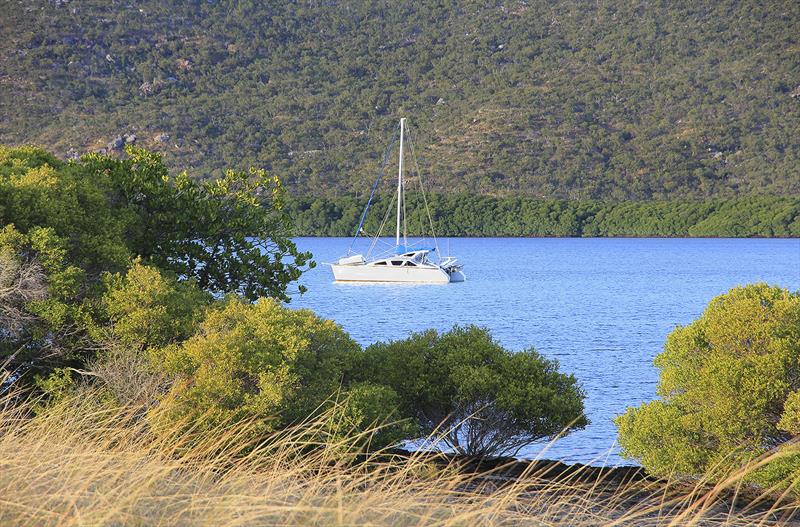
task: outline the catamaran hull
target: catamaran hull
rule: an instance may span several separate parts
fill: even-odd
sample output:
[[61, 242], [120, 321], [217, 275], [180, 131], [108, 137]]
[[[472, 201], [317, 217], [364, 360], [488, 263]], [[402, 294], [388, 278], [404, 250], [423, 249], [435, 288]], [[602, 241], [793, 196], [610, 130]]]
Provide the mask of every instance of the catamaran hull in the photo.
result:
[[452, 283], [457, 282], [463, 282], [467, 279], [466, 278], [465, 274], [460, 270], [456, 270], [449, 273], [450, 282]]
[[441, 268], [417, 268], [365, 265], [343, 265], [331, 264], [336, 282], [381, 282], [404, 283], [448, 283], [452, 281], [463, 281], [463, 274], [457, 271], [461, 275], [461, 279], [451, 280], [451, 275]]

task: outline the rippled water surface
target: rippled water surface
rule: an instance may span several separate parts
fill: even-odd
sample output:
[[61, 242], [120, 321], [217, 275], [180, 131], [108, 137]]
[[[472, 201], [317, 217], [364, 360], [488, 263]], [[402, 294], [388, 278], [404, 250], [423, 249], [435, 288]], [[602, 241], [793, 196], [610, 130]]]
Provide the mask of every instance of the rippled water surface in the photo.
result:
[[361, 344], [402, 337], [427, 328], [445, 330], [455, 324], [477, 324], [489, 328], [498, 341], [516, 351], [532, 346], [547, 357], [559, 359], [562, 370], [577, 375], [587, 393], [586, 407], [591, 423], [587, 428], [557, 442], [543, 454], [541, 445], [532, 445], [520, 454], [526, 457], [542, 456], [561, 460], [612, 464], [621, 462], [615, 443], [616, 431], [611, 419], [627, 407], [654, 399], [657, 371], [651, 363], [672, 328], [696, 319], [710, 299], [736, 285], [762, 281], [796, 290], [800, 289], [800, 240], [796, 239], [460, 239], [440, 240], [440, 245], [464, 262], [467, 282], [447, 285], [363, 285], [334, 283], [330, 269], [321, 263], [334, 261], [346, 251], [351, 240], [340, 238], [301, 238], [296, 241], [301, 249], [311, 251], [319, 265], [302, 278], [309, 292], [292, 300], [292, 307], [306, 307], [339, 323]]

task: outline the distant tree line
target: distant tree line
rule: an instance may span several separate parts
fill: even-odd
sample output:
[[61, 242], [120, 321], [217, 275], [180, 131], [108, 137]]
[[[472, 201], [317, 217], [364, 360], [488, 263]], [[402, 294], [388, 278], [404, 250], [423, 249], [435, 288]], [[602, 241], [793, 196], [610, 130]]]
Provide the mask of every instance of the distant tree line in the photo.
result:
[[[800, 197], [756, 196], [726, 199], [653, 201], [633, 202], [546, 200], [518, 197], [499, 198], [470, 195], [427, 195], [434, 231], [438, 236], [531, 236], [604, 237], [608, 236], [721, 237], [800, 237]], [[332, 199], [316, 198], [294, 199], [287, 205], [287, 212], [293, 219], [297, 235], [312, 236], [353, 236], [367, 200], [347, 197]], [[432, 231], [421, 194], [408, 195], [408, 229], [415, 235], [427, 235]], [[393, 204], [387, 196], [375, 199], [365, 220], [362, 234], [369, 236], [376, 235], [387, 211]], [[390, 212], [383, 234], [391, 236], [395, 220]]]

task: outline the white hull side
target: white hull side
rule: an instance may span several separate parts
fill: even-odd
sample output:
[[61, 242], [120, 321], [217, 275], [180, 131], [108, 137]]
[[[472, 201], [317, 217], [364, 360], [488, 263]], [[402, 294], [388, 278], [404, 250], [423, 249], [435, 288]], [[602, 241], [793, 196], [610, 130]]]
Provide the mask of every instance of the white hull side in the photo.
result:
[[450, 283], [450, 277], [447, 272], [439, 268], [401, 267], [365, 265], [343, 265], [331, 264], [335, 280], [343, 282], [395, 282], [418, 283]]
[[466, 279], [465, 275], [462, 271], [458, 270], [453, 272], [449, 275], [450, 277], [450, 282], [464, 282]]

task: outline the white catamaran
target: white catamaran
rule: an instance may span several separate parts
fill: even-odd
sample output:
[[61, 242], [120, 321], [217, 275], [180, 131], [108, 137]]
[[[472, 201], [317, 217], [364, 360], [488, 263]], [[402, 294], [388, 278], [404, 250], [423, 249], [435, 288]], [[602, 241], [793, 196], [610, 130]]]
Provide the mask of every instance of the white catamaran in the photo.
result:
[[[397, 200], [395, 246], [389, 250], [370, 259], [371, 253], [380, 240], [380, 229], [374, 238], [366, 255], [352, 253], [352, 244], [348, 254], [331, 265], [335, 280], [342, 282], [387, 282], [438, 283], [461, 282], [466, 280], [461, 265], [454, 257], [441, 258], [437, 240], [433, 232], [434, 247], [417, 247], [417, 243], [409, 246], [405, 213], [404, 153], [405, 117], [400, 122], [399, 162], [396, 201]], [[355, 235], [354, 240], [362, 233], [362, 227], [380, 179], [380, 175], [373, 188]], [[420, 186], [430, 226], [433, 231], [433, 223], [427, 205], [424, 190]], [[403, 233], [401, 244], [401, 224]]]

